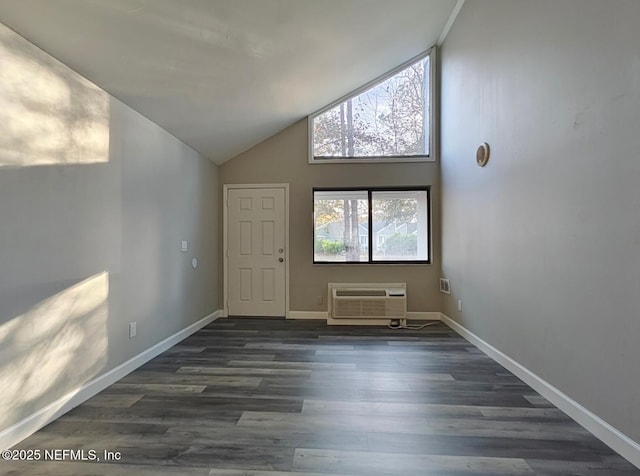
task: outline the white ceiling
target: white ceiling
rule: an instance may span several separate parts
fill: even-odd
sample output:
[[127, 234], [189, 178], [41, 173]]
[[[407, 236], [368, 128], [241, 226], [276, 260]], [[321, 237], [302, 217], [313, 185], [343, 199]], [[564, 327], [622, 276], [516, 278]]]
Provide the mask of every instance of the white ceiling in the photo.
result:
[[435, 44], [455, 6], [456, 0], [0, 0], [0, 21], [153, 121], [216, 163], [222, 163]]

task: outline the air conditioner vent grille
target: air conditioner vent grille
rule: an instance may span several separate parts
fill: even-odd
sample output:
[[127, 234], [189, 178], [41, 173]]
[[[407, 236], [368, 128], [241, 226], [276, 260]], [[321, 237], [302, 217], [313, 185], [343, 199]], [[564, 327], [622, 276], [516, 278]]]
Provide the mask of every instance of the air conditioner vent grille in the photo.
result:
[[384, 288], [343, 288], [336, 287], [330, 288], [331, 308], [331, 317], [336, 318], [406, 318], [406, 293], [404, 287]]
[[447, 294], [451, 293], [450, 283], [449, 279], [444, 278], [440, 278], [440, 292]]
[[336, 289], [335, 293], [337, 297], [346, 296], [386, 296], [387, 291], [383, 289], [364, 289], [360, 290], [356, 289], [354, 290], [340, 289]]

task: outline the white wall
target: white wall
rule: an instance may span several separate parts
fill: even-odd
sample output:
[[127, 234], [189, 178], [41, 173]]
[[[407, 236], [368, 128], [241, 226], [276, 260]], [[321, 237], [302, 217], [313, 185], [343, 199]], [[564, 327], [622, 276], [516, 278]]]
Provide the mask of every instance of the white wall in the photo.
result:
[[[172, 136], [0, 24], [0, 249], [0, 432], [29, 415], [218, 309], [218, 167]], [[128, 322], [137, 321], [138, 337], [128, 339]], [[190, 253], [180, 253], [180, 240], [189, 239]], [[192, 256], [199, 258], [199, 268], [191, 268]]]
[[[442, 48], [442, 183], [443, 273], [451, 279], [452, 295], [443, 301], [444, 312], [636, 441], [640, 441], [640, 91], [640, 2], [629, 0], [606, 2], [599, 0], [467, 0]], [[484, 140], [491, 144], [491, 158], [484, 170], [475, 165], [475, 149]], [[457, 312], [456, 300], [463, 300], [463, 312]]]

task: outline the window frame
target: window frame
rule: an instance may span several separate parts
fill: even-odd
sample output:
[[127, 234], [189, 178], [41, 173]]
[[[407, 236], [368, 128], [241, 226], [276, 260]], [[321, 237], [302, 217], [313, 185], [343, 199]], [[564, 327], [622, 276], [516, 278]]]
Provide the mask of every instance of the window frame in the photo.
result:
[[[377, 265], [428, 265], [432, 264], [432, 218], [430, 186], [403, 186], [399, 187], [312, 187], [312, 263], [315, 265]], [[426, 192], [426, 196], [427, 204], [426, 208], [427, 218], [427, 249], [428, 255], [426, 260], [373, 260], [373, 247], [372, 243], [373, 227], [373, 204], [372, 195], [376, 192], [422, 192]], [[368, 249], [368, 261], [317, 261], [315, 255], [315, 241], [316, 237], [315, 222], [315, 192], [367, 192], [368, 208], [367, 239], [369, 244]]]
[[[361, 163], [391, 163], [414, 162], [436, 162], [436, 157], [436, 103], [436, 82], [437, 78], [436, 71], [436, 45], [417, 55], [386, 73], [334, 101], [328, 105], [307, 116], [308, 130], [308, 164]], [[407, 156], [403, 155], [393, 156], [369, 156], [342, 158], [316, 158], [314, 154], [314, 119], [318, 116], [341, 104], [351, 98], [355, 97], [398, 73], [418, 61], [429, 56], [429, 108], [428, 112], [429, 120], [429, 154], [417, 156]]]

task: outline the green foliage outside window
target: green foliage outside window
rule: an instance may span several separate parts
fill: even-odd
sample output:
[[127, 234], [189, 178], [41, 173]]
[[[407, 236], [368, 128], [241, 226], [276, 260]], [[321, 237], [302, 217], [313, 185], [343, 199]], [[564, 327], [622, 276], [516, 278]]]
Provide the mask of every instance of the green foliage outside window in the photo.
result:
[[345, 250], [345, 246], [343, 242], [323, 239], [317, 239], [315, 245], [315, 251], [323, 254], [330, 255], [337, 255], [343, 253]]
[[409, 255], [415, 255], [417, 251], [417, 236], [414, 234], [406, 234], [394, 233], [386, 239], [383, 246], [385, 251], [387, 254], [404, 256]]

